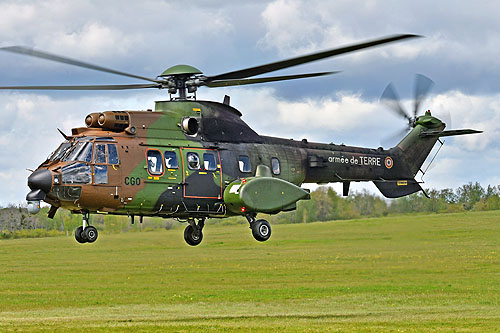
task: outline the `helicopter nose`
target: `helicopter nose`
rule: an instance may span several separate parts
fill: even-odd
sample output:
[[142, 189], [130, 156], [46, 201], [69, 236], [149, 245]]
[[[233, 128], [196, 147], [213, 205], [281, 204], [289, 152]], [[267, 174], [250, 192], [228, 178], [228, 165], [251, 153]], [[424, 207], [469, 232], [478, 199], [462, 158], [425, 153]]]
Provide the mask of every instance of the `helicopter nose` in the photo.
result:
[[35, 171], [28, 177], [28, 186], [33, 190], [41, 190], [47, 194], [50, 190], [52, 186], [52, 177], [51, 172], [47, 169], [39, 169]]

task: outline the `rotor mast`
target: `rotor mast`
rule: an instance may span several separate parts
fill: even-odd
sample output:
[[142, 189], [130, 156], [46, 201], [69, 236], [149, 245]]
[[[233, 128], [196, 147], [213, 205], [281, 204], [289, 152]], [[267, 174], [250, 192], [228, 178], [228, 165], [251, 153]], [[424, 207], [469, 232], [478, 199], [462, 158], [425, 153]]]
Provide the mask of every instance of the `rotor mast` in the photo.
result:
[[[157, 77], [163, 79], [162, 86], [168, 89], [169, 94], [172, 95], [179, 93], [177, 98], [170, 98], [173, 99], [182, 100], [186, 100], [188, 97], [186, 92], [191, 93], [195, 93], [197, 90], [197, 86], [201, 84], [201, 80], [199, 78], [202, 73], [199, 69], [189, 65], [176, 65], [167, 69], [161, 74]], [[196, 100], [196, 94], [192, 97]]]

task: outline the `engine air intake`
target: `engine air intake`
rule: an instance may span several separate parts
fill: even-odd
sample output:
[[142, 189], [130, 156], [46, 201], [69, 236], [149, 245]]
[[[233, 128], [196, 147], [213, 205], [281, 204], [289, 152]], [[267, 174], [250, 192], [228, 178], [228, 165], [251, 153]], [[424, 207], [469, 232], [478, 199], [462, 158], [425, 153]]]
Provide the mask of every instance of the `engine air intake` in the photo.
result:
[[122, 131], [129, 127], [130, 122], [130, 118], [128, 112], [124, 111], [107, 111], [99, 114], [97, 121], [98, 125], [102, 128], [114, 131]]

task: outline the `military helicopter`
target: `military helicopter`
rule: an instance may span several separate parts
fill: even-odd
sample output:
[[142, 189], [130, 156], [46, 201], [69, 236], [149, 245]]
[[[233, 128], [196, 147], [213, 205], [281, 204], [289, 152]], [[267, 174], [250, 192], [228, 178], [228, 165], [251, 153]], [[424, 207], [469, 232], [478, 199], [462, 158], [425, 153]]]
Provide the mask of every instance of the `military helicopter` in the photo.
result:
[[90, 213], [128, 215], [133, 224], [137, 215], [141, 223], [144, 216], [174, 218], [187, 223], [184, 233], [185, 242], [193, 247], [201, 243], [206, 219], [239, 215], [246, 217], [256, 241], [267, 241], [271, 235], [271, 227], [267, 220], [257, 218], [258, 213], [274, 214], [296, 209], [296, 202], [310, 198], [309, 191], [299, 186], [304, 183], [343, 182], [343, 195], [348, 195], [351, 182], [372, 181], [384, 196], [391, 198], [403, 196], [423, 190], [414, 178], [439, 138], [445, 136], [481, 133], [472, 129], [445, 131], [445, 124], [428, 111], [417, 117], [420, 104], [430, 87], [430, 79], [420, 76], [417, 85], [413, 115], [408, 114], [401, 106], [391, 85], [386, 88], [383, 98], [391, 104], [392, 109], [407, 120], [409, 133], [394, 147], [386, 150], [381, 147], [375, 149], [292, 140], [259, 135], [241, 119], [242, 113], [230, 105], [230, 99], [227, 95], [222, 103], [197, 100], [196, 93], [199, 87], [226, 87], [323, 76], [336, 73], [326, 72], [255, 78], [251, 77], [318, 60], [385, 44], [420, 37], [412, 34], [400, 34], [276, 62], [211, 76], [207, 76], [195, 67], [184, 65], [172, 66], [155, 78], [127, 73], [20, 46], [4, 47], [0, 50], [147, 81], [143, 84], [67, 86], [5, 86], [0, 89], [67, 90], [113, 90], [155, 88], [168, 90], [169, 100], [155, 102], [155, 111], [107, 111], [90, 113], [85, 119], [85, 127], [73, 128], [71, 135], [62, 134], [65, 140], [28, 178], [28, 208], [31, 213], [39, 213], [41, 200], [51, 205], [48, 215], [52, 219], [60, 207], [82, 215], [82, 225], [75, 230], [75, 238], [79, 243], [96, 242], [98, 230], [89, 224]]

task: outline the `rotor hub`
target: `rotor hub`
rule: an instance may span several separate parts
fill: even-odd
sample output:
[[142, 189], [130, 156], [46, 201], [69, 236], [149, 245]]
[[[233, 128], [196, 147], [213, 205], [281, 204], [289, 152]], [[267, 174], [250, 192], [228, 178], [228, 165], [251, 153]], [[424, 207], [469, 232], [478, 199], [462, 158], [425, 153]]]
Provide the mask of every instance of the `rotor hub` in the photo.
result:
[[163, 73], [159, 75], [159, 77], [180, 76], [185, 76], [190, 77], [197, 74], [203, 74], [200, 70], [194, 67], [189, 65], [185, 65], [181, 64], [182, 65], [177, 65], [170, 67], [163, 72]]

